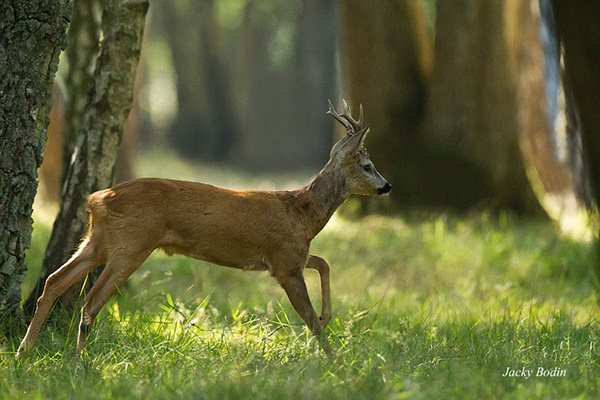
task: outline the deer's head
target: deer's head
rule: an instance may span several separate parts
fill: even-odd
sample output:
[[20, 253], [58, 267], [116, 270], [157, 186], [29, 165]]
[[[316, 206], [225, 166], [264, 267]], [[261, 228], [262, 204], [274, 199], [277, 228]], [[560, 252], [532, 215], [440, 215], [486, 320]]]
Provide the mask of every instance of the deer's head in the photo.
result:
[[363, 116], [364, 116], [362, 104], [360, 106], [359, 120], [356, 120], [352, 117], [350, 108], [344, 99], [343, 101], [344, 109], [342, 113], [337, 112], [330, 101], [327, 113], [343, 125], [346, 131], [346, 135], [335, 144], [332, 149], [330, 155], [330, 161], [344, 177], [351, 193], [365, 195], [380, 195], [389, 193], [392, 187], [386, 179], [378, 172], [370, 158], [368, 152], [364, 146], [364, 142], [371, 126], [363, 127]]

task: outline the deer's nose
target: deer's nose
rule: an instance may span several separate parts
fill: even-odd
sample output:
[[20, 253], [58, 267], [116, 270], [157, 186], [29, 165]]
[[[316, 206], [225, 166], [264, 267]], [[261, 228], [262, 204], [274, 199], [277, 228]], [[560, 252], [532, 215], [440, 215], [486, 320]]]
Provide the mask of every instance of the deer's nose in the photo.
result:
[[391, 191], [392, 187], [393, 186], [389, 183], [386, 183], [383, 187], [378, 189], [378, 193], [381, 194], [389, 193]]

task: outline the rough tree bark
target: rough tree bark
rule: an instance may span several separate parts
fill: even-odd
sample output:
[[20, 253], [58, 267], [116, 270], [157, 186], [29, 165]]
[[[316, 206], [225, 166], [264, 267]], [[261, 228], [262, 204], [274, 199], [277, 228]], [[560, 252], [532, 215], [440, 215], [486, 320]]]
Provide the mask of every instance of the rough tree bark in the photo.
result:
[[[81, 130], [90, 90], [93, 84], [95, 62], [98, 57], [100, 22], [98, 17], [100, 4], [100, 0], [74, 0], [71, 20], [67, 33], [68, 43], [66, 53], [69, 69], [65, 83], [67, 96], [64, 114], [64, 121], [62, 132], [52, 131], [55, 136], [59, 136], [62, 144], [61, 159], [61, 165], [57, 165], [57, 160], [53, 160], [52, 168], [48, 170], [44, 164], [40, 170], [40, 180], [47, 192], [51, 191], [59, 193], [59, 200], [62, 193], [63, 183], [66, 178], [74, 148], [77, 134]], [[31, 316], [35, 310], [36, 301], [40, 294], [46, 279], [58, 266], [43, 262], [39, 279], [34, 290], [28, 296], [23, 307], [26, 315]], [[52, 154], [48, 154], [48, 150], [55, 150], [55, 146], [47, 148], [45, 164], [55, 157], [56, 152]], [[50, 128], [54, 128], [56, 122], [52, 121]], [[54, 184], [58, 184], [58, 188], [50, 188]], [[48, 141], [48, 145], [54, 145], [54, 138], [53, 142]], [[52, 111], [56, 113], [56, 102]]]
[[0, 9], [0, 121], [0, 316], [5, 317], [13, 316], [20, 317], [21, 286], [25, 271], [24, 252], [30, 245], [32, 226], [32, 206], [37, 188], [37, 169], [41, 163], [49, 119], [51, 90], [58, 63], [60, 52], [66, 44], [66, 30], [70, 15], [70, 8], [66, 0], [50, 0], [42, 2], [0, 2]]
[[142, 86], [144, 80], [139, 76], [144, 74], [142, 63], [142, 58], [138, 67], [134, 87], [134, 92], [131, 110], [124, 126], [120, 145], [118, 149], [115, 167], [115, 182], [119, 183], [130, 180], [134, 178], [134, 162], [136, 154], [136, 148], [138, 140], [140, 119], [141, 112], [138, 99], [139, 94], [139, 90]]
[[[87, 196], [97, 190], [107, 188], [112, 184], [117, 151], [125, 121], [131, 107], [135, 74], [140, 54], [145, 18], [148, 7], [148, 0], [102, 0], [102, 43], [95, 69], [93, 87], [90, 93], [83, 123], [77, 137], [73, 160], [68, 170], [60, 208], [46, 252], [42, 268], [48, 275], [61, 265], [70, 257], [86, 228], [87, 217], [86, 204]], [[73, 304], [81, 290], [81, 285], [75, 285], [62, 296], [62, 305]], [[48, 277], [43, 275], [30, 298], [37, 298], [43, 289], [43, 282]], [[27, 305], [33, 309], [35, 301]]]
[[515, 89], [517, 84], [519, 28], [517, 14], [522, 0], [505, 1], [501, 0], [438, 0], [437, 5], [435, 63], [431, 89], [426, 135], [426, 144], [437, 156], [431, 160], [430, 167], [436, 183], [431, 185], [432, 193], [442, 205], [468, 208], [483, 202], [496, 208], [507, 208], [524, 212], [541, 212], [540, 207], [529, 183], [520, 151]]
[[144, 35], [141, 52], [135, 75], [132, 106], [124, 126], [123, 130], [121, 143], [118, 150], [115, 167], [115, 182], [119, 183], [130, 180], [134, 178], [134, 164], [137, 153], [137, 149], [141, 127], [144, 121], [144, 113], [140, 105], [140, 98], [142, 90], [146, 82], [146, 58], [145, 51], [148, 35], [149, 37], [150, 17], [151, 10], [149, 11], [145, 21]]
[[100, 0], [75, 0], [73, 4], [72, 21], [68, 30], [68, 45], [66, 53], [69, 69], [66, 81], [67, 102], [65, 113], [65, 124], [63, 132], [63, 161], [64, 169], [63, 182], [71, 160], [77, 135], [83, 122], [84, 114], [88, 99], [89, 92], [92, 87], [95, 63], [97, 59], [100, 29], [99, 12]]
[[418, 143], [425, 112], [428, 79], [432, 60], [432, 42], [426, 26], [421, 2], [417, 0], [395, 0], [383, 1], [343, 0], [339, 3], [341, 21], [340, 26], [341, 61], [343, 78], [343, 96], [348, 99], [353, 111], [357, 114], [359, 102], [364, 105], [366, 122], [374, 125], [367, 142], [367, 146], [380, 171], [394, 185], [393, 200], [420, 204], [419, 191], [422, 185], [421, 172], [421, 156], [418, 152]]

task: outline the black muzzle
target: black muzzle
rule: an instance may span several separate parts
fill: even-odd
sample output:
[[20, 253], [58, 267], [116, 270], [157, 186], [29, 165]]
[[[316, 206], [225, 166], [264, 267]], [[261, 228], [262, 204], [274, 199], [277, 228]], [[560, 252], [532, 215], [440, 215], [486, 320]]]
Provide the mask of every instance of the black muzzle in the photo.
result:
[[384, 186], [378, 189], [378, 194], [385, 194], [390, 192], [392, 188], [392, 186], [390, 183], [386, 183]]

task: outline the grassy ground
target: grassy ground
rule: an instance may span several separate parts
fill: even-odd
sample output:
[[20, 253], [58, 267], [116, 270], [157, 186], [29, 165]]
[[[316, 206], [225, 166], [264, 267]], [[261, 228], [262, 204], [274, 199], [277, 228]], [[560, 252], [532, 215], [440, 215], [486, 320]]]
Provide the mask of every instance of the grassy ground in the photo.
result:
[[[243, 272], [161, 253], [153, 254], [119, 297], [111, 301], [100, 315], [81, 361], [74, 356], [77, 316], [61, 315], [43, 327], [36, 350], [28, 361], [20, 364], [13, 359], [18, 340], [0, 339], [0, 394], [6, 398], [187, 398], [294, 399], [511, 398], [596, 398], [600, 397], [599, 313], [591, 266], [598, 262], [593, 247], [558, 237], [550, 223], [520, 220], [510, 216], [491, 218], [484, 214], [469, 218], [417, 215], [373, 216], [354, 222], [335, 217], [313, 243], [312, 252], [325, 257], [331, 264], [334, 317], [327, 331], [336, 353], [331, 359], [321, 354], [282, 291], [267, 273]], [[31, 265], [38, 265], [50, 227], [37, 222], [33, 247], [28, 255]], [[320, 307], [318, 273], [306, 271], [308, 284], [315, 307]], [[502, 377], [508, 368], [534, 370], [531, 378]], [[565, 377], [535, 377], [539, 368], [565, 370]]]

